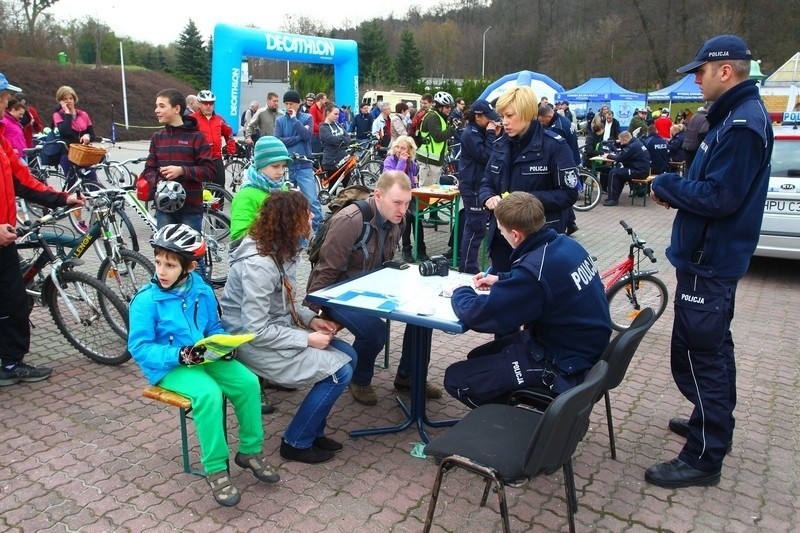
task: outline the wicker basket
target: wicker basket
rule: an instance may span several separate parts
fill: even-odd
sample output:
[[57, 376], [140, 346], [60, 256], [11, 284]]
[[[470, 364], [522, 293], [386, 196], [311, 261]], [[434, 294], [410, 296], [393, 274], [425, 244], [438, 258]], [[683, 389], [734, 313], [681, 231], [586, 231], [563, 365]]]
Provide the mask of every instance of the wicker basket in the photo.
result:
[[68, 157], [69, 161], [75, 165], [85, 167], [96, 165], [102, 160], [106, 153], [105, 149], [77, 143], [74, 143], [69, 146]]

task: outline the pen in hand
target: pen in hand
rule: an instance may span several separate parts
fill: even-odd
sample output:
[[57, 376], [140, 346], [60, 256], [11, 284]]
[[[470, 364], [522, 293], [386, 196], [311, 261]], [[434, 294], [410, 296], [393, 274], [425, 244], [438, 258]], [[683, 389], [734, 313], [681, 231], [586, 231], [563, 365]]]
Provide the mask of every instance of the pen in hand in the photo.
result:
[[490, 287], [490, 284], [487, 284], [483, 281], [491, 274], [492, 268], [490, 265], [485, 272], [474, 275], [473, 281], [476, 289], [479, 290], [488, 291]]

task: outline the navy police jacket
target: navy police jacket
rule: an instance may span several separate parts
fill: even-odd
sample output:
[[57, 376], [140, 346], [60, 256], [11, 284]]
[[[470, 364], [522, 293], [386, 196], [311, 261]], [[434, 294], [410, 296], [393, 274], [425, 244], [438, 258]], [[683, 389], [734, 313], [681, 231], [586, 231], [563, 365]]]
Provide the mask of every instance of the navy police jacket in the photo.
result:
[[648, 152], [650, 159], [650, 173], [656, 174], [660, 174], [666, 171], [669, 163], [668, 141], [656, 134], [651, 135], [647, 135], [642, 141]]
[[510, 255], [513, 262], [510, 273], [498, 273], [500, 279], [492, 286], [488, 295], [477, 294], [471, 287], [459, 287], [452, 295], [451, 304], [456, 316], [467, 326], [476, 331], [503, 335], [513, 333], [523, 326], [530, 331], [532, 338], [544, 348], [545, 358], [552, 361], [562, 374], [583, 373], [596, 363], [608, 343], [611, 331], [608, 304], [596, 266], [585, 249], [572, 239], [545, 227], [525, 239]]
[[580, 165], [581, 160], [580, 156], [580, 152], [578, 144], [577, 134], [572, 129], [572, 123], [568, 118], [558, 113], [554, 113], [548, 128], [554, 130], [567, 140], [566, 141], [572, 152], [575, 159], [576, 165]]
[[[578, 170], [572, 153], [564, 138], [554, 131], [546, 129], [535, 119], [525, 134], [519, 139], [503, 135], [493, 143], [492, 152], [479, 190], [479, 202], [482, 206], [492, 196], [518, 191], [529, 192], [538, 198], [544, 206], [547, 226], [561, 233], [565, 232], [569, 214], [577, 197]], [[497, 227], [495, 217], [491, 216], [488, 232], [489, 243], [493, 238]], [[516, 155], [512, 160], [512, 152]]]
[[609, 154], [609, 158], [613, 160], [622, 167], [630, 170], [632, 176], [645, 176], [649, 175], [650, 169], [650, 156], [647, 148], [638, 138], [634, 138], [618, 152], [613, 154]]
[[770, 166], [773, 144], [773, 132], [770, 119], [754, 81], [746, 80], [727, 91], [712, 105], [708, 113], [709, 131], [699, 148], [686, 178], [673, 173], [662, 174], [653, 181], [652, 190], [656, 196], [678, 210], [673, 225], [671, 243], [666, 252], [670, 261], [677, 269], [706, 278], [714, 277], [725, 280], [738, 280], [744, 275], [757, 245], [769, 181]]
[[460, 137], [461, 145], [461, 152], [459, 160], [459, 188], [461, 195], [473, 197], [477, 196], [492, 149], [492, 145], [496, 138], [495, 130], [482, 128], [474, 122], [468, 122]]

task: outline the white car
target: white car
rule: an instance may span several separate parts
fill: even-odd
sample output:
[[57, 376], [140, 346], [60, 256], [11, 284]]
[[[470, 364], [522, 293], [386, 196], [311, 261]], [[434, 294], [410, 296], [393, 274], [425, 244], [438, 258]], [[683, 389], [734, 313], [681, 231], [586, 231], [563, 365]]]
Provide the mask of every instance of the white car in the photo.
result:
[[754, 255], [759, 256], [792, 259], [800, 259], [800, 126], [783, 125], [774, 127], [775, 138], [769, 187], [764, 212], [759, 241]]

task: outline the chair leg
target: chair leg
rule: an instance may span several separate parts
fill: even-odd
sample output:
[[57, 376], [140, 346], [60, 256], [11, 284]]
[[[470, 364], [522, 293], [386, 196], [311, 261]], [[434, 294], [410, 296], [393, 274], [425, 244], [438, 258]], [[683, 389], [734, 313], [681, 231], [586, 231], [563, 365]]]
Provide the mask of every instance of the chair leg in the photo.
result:
[[430, 502], [424, 526], [423, 533], [429, 533], [432, 523], [435, 510], [437, 503], [443, 477], [448, 465], [447, 458], [444, 458], [441, 462], [437, 471], [437, 474], [431, 495], [431, 502]]
[[577, 512], [577, 499], [574, 484], [574, 479], [571, 458], [563, 466], [565, 489], [567, 497], [568, 516], [570, 533], [575, 533], [575, 528], [574, 513]]
[[179, 408], [179, 422], [181, 434], [181, 438], [183, 462], [184, 473], [192, 473], [189, 461], [188, 441], [186, 423], [186, 410], [182, 408]]
[[499, 508], [503, 523], [503, 531], [506, 533], [510, 533], [511, 531], [506, 497], [503, 482], [495, 477], [494, 481], [497, 487], [498, 498]]
[[610, 446], [612, 459], [617, 460], [616, 453], [615, 438], [614, 434], [613, 423], [610, 401], [610, 396], [608, 391], [604, 391], [604, 396], [606, 409], [608, 430], [609, 436]]
[[493, 480], [489, 479], [487, 479], [482, 497], [480, 504], [481, 507], [484, 507], [488, 498], [489, 493], [492, 485]]

